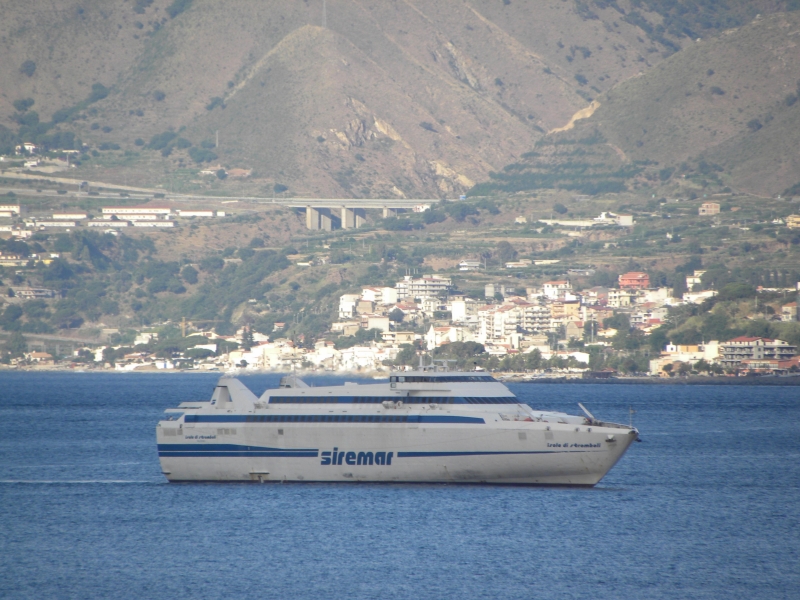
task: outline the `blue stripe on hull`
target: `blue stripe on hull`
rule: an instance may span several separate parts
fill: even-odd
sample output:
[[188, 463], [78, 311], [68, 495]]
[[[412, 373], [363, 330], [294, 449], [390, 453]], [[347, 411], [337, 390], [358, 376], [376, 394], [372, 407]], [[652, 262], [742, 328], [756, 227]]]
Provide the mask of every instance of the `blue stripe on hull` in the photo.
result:
[[[335, 423], [362, 424], [373, 425], [377, 424], [426, 423], [449, 423], [472, 424], [485, 424], [485, 419], [477, 417], [456, 416], [422, 415], [389, 415], [389, 417], [403, 417], [403, 421], [378, 421], [356, 420], [362, 417], [373, 417], [386, 415], [218, 415], [188, 414], [184, 416], [185, 423], [260, 423], [264, 422], [275, 423], [323, 423], [328, 424]], [[349, 420], [327, 420], [333, 417], [346, 418]], [[256, 420], [264, 416], [264, 421]]]
[[260, 452], [256, 451], [248, 452], [226, 452], [204, 451], [191, 452], [189, 451], [159, 451], [159, 457], [256, 457], [279, 457], [302, 458], [318, 458], [318, 452], [281, 452], [277, 451], [273, 452]]
[[462, 451], [440, 452], [397, 452], [397, 458], [411, 458], [434, 457], [465, 456], [478, 456], [501, 455], [522, 455], [545, 454], [553, 454], [567, 452], [588, 452], [586, 451], [554, 450], [556, 451]]
[[259, 451], [263, 452], [267, 451], [278, 452], [318, 452], [318, 449], [294, 449], [267, 447], [212, 443], [213, 444], [158, 444], [158, 451], [199, 451], [205, 449], [220, 452], [245, 451]]

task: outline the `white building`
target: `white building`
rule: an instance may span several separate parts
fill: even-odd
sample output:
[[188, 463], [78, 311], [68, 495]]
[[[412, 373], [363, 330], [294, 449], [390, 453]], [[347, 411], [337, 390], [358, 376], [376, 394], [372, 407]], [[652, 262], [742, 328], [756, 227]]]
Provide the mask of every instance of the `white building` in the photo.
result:
[[76, 221], [37, 221], [36, 225], [40, 227], [57, 228], [72, 228], [76, 227]]
[[411, 276], [405, 276], [403, 280], [396, 283], [395, 287], [399, 299], [411, 298], [430, 297], [443, 295], [449, 292], [452, 287], [452, 282], [450, 278], [433, 275], [430, 275], [419, 278], [414, 278]]
[[451, 319], [453, 323], [458, 323], [477, 322], [477, 317], [478, 303], [471, 298], [453, 299], [447, 307], [451, 314]]
[[431, 350], [444, 344], [467, 341], [472, 341], [472, 336], [467, 328], [452, 326], [437, 327], [431, 326], [425, 336], [426, 349]]
[[563, 299], [566, 293], [571, 292], [571, 283], [567, 280], [556, 280], [554, 281], [545, 282], [542, 287], [542, 290], [545, 297], [551, 300]]
[[215, 212], [212, 210], [182, 210], [178, 209], [177, 212], [180, 217], [201, 217], [206, 218], [211, 217], [215, 217]]
[[366, 329], [378, 329], [383, 332], [388, 332], [390, 329], [390, 320], [388, 316], [372, 315], [366, 317]]
[[392, 305], [397, 303], [398, 299], [398, 294], [397, 289], [389, 287], [370, 287], [362, 289], [361, 300], [372, 302], [378, 305]]
[[637, 296], [636, 292], [631, 290], [609, 289], [608, 294], [607, 306], [610, 308], [621, 308], [628, 307], [635, 303], [635, 300]]
[[175, 227], [175, 222], [171, 221], [151, 221], [136, 221], [131, 224], [135, 227], [160, 228], [171, 228]]
[[688, 290], [691, 291], [693, 290], [693, 286], [702, 284], [702, 276], [707, 271], [703, 270], [695, 270], [692, 275], [686, 275], [686, 285]]
[[359, 295], [353, 294], [345, 294], [340, 296], [339, 311], [339, 320], [352, 319], [356, 314], [356, 308], [361, 298]]
[[682, 298], [685, 303], [692, 304], [700, 304], [705, 300], [712, 297], [716, 296], [718, 292], [714, 290], [705, 290], [707, 291], [693, 292], [688, 292], [684, 293]]
[[128, 227], [130, 222], [126, 221], [120, 220], [115, 221], [109, 220], [92, 220], [87, 223], [87, 227], [102, 227], [109, 228]]
[[102, 207], [102, 215], [115, 215], [129, 217], [133, 215], [155, 215], [166, 216], [172, 213], [171, 208], [167, 207], [158, 207], [140, 206], [136, 207], [132, 206], [119, 206], [115, 207]]

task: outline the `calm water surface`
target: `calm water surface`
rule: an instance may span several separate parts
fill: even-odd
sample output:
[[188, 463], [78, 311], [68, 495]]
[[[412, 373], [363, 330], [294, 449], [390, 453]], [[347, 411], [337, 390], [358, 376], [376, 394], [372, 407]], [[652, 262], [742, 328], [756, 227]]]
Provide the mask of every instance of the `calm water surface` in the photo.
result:
[[[164, 409], [183, 401], [209, 398], [217, 375], [0, 373], [0, 598], [34, 598], [800, 598], [800, 388], [573, 385], [510, 385], [517, 396], [537, 407], [576, 412], [580, 400], [599, 418], [627, 423], [629, 405], [643, 437], [595, 489], [433, 485], [307, 484], [167, 484], [160, 473], [153, 430]], [[251, 376], [242, 378], [257, 394], [277, 383], [278, 376]]]

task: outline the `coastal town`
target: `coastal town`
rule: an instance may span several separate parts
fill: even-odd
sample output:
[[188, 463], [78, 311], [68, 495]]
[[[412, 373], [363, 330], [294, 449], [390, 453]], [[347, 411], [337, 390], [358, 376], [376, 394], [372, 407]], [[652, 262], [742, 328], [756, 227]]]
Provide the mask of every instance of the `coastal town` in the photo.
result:
[[[632, 368], [593, 370], [592, 356], [626, 355], [628, 337], [638, 337], [645, 341], [666, 321], [670, 308], [699, 305], [716, 297], [718, 291], [687, 291], [676, 299], [669, 288], [652, 288], [647, 272], [628, 272], [619, 276], [617, 286], [574, 289], [569, 279], [545, 281], [541, 286], [522, 288], [503, 283], [486, 284], [482, 298], [460, 293], [449, 278], [441, 275], [405, 276], [392, 287], [363, 287], [361, 293], [344, 294], [339, 297], [338, 320], [330, 324], [329, 332], [308, 345], [282, 336], [286, 323], [276, 322], [268, 335], [243, 327], [231, 336], [194, 328], [191, 323], [163, 324], [168, 329], [180, 328], [180, 343], [156, 351], [160, 329], [150, 328], [138, 332], [132, 343], [73, 348], [71, 355], [58, 360], [50, 353], [33, 350], [11, 361], [11, 366], [26, 368], [93, 368], [128, 372], [184, 370], [215, 371], [283, 371], [354, 372], [380, 374], [396, 368], [411, 368], [422, 355], [483, 357], [467, 365], [471, 369], [498, 371], [530, 379], [539, 377], [604, 378], [631, 375], [670, 378], [692, 374], [711, 376], [786, 375], [800, 372], [800, 360], [796, 346], [782, 340], [756, 336], [739, 336], [728, 339], [709, 339], [697, 344], [667, 343], [651, 352], [646, 373]], [[781, 304], [779, 311], [766, 307], [760, 317], [783, 323], [798, 321], [797, 300], [798, 286], [781, 290], [789, 301]], [[49, 296], [51, 290], [17, 289], [17, 296], [33, 299]], [[686, 277], [687, 290], [698, 287], [704, 272], [698, 269]], [[118, 330], [105, 331], [118, 337]], [[462, 354], [448, 352], [457, 348]]]

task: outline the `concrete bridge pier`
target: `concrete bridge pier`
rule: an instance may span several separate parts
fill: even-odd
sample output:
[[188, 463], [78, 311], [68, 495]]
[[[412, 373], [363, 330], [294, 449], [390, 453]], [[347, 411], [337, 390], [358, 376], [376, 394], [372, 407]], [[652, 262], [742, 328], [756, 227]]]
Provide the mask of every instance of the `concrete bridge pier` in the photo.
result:
[[310, 230], [318, 230], [331, 231], [333, 228], [334, 219], [329, 208], [320, 207], [316, 208], [310, 206], [306, 206], [306, 227]]
[[384, 207], [383, 210], [383, 218], [396, 217], [398, 212], [398, 209], [394, 208]]
[[312, 230], [320, 230], [320, 214], [318, 209], [313, 208], [310, 206], [306, 206], [306, 225], [307, 229]]
[[331, 212], [329, 208], [321, 208], [318, 209], [320, 217], [320, 224], [319, 229], [326, 231], [330, 231], [334, 228], [333, 225], [333, 218]]
[[361, 208], [348, 208], [342, 205], [341, 212], [341, 226], [343, 229], [358, 228], [362, 226], [366, 221], [365, 214], [365, 210]]

